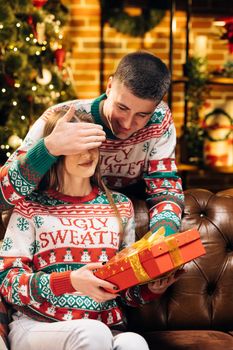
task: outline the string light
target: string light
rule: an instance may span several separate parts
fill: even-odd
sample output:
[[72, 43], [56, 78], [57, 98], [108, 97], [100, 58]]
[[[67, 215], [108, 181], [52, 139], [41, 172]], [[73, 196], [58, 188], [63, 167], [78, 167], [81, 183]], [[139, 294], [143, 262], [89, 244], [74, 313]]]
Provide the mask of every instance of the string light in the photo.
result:
[[4, 88], [3, 87], [1, 91], [3, 92], [1, 93], [4, 93], [6, 92], [6, 89]]
[[45, 51], [46, 49], [46, 47], [44, 45], [42, 48], [42, 51]]
[[17, 47], [15, 47], [14, 46], [13, 51], [16, 51], [14, 52], [18, 51]]
[[6, 155], [8, 158], [12, 155], [11, 154], [10, 152], [7, 152]]
[[30, 37], [26, 37], [26, 39], [25, 39], [27, 42], [30, 41]]
[[22, 25], [19, 23], [20, 22], [16, 23], [16, 27], [18, 28]]
[[4, 28], [3, 24], [0, 24], [0, 29], [3, 29]]
[[17, 104], [17, 101], [14, 101], [12, 102], [13, 106], [17, 106], [18, 102]]
[[36, 86], [32, 86], [32, 91], [36, 91], [37, 89], [37, 87]]
[[34, 53], [38, 56], [42, 53], [40, 51], [36, 51], [36, 53]]
[[17, 88], [19, 88], [21, 86], [20, 83], [16, 83], [13, 85]]
[[34, 43], [37, 43], [37, 39], [35, 37], [33, 40]]
[[23, 114], [21, 117], [21, 120], [25, 120], [26, 118]]
[[52, 89], [50, 90], [54, 89], [54, 85], [52, 84], [50, 84], [49, 87], [49, 89]]
[[1, 147], [1, 149], [5, 149], [5, 145], [2, 144]]

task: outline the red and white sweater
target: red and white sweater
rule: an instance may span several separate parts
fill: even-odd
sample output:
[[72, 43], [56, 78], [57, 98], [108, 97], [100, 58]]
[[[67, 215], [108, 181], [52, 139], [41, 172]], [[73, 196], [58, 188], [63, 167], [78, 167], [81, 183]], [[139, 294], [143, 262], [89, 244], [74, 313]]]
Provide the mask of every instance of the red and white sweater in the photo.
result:
[[92, 114], [94, 122], [102, 125], [107, 137], [100, 149], [101, 171], [109, 187], [120, 191], [129, 185], [134, 184], [143, 179], [146, 185], [148, 202], [150, 209], [150, 226], [155, 231], [163, 225], [166, 229], [166, 236], [179, 231], [184, 199], [182, 189], [181, 180], [177, 173], [175, 158], [176, 132], [171, 113], [167, 105], [163, 101], [157, 106], [150, 120], [146, 126], [125, 140], [118, 140], [102, 122], [99, 112], [99, 104], [107, 95], [103, 95], [94, 100], [80, 100], [70, 101], [56, 106], [48, 110], [36, 122], [32, 127], [22, 145], [9, 160], [7, 164], [2, 168], [0, 175], [0, 210], [8, 208], [15, 204], [23, 197], [29, 194], [36, 188], [39, 181], [48, 169], [56, 162], [57, 158], [48, 153], [43, 140], [43, 131], [46, 120], [55, 109], [65, 108], [72, 103], [78, 111], [85, 111]]
[[[43, 321], [53, 321], [86, 318], [97, 319], [111, 327], [124, 323], [124, 316], [117, 300], [100, 303], [96, 302], [87, 296], [78, 295], [71, 285], [70, 276], [71, 271], [91, 262], [102, 262], [107, 261], [116, 254], [120, 247], [119, 234], [119, 224], [112, 208], [109, 203], [105, 194], [95, 186], [87, 197], [78, 197], [66, 196], [54, 191], [49, 191], [45, 193], [34, 192], [27, 198], [18, 202], [13, 211], [0, 252], [0, 292], [7, 301], [13, 305], [15, 309], [19, 310], [33, 318]], [[114, 192], [113, 197], [121, 216], [124, 229], [124, 236], [123, 245], [130, 245], [134, 240], [134, 219], [132, 203], [126, 196]], [[121, 298], [129, 305], [136, 306], [154, 299], [156, 295], [150, 292], [146, 285], [125, 290], [121, 294]]]

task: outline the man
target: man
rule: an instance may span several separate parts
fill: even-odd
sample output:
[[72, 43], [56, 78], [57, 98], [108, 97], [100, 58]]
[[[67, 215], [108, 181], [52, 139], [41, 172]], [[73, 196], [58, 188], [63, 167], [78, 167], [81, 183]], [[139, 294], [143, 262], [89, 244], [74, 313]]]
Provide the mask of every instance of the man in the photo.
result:
[[[45, 173], [56, 161], [60, 155], [76, 154], [85, 150], [100, 147], [101, 155], [101, 167], [102, 173], [109, 187], [122, 191], [126, 187], [136, 183], [143, 179], [146, 185], [147, 200], [150, 208], [150, 226], [154, 232], [161, 226], [166, 226], [166, 236], [179, 231], [183, 200], [181, 181], [176, 172], [176, 168], [174, 151], [176, 142], [176, 132], [169, 108], [162, 100], [169, 87], [170, 81], [170, 74], [164, 63], [158, 58], [147, 52], [136, 52], [127, 55], [121, 60], [114, 75], [109, 78], [105, 94], [93, 100], [79, 100], [71, 101], [52, 107], [56, 109], [71, 107], [48, 137], [42, 140], [43, 128], [46, 120], [49, 116], [52, 109], [47, 110], [36, 122], [31, 129], [22, 145], [1, 170], [1, 196], [0, 201], [2, 210], [11, 207], [19, 200], [31, 192]], [[78, 124], [69, 122], [73, 115], [75, 109], [92, 114], [95, 124], [80, 123]]]

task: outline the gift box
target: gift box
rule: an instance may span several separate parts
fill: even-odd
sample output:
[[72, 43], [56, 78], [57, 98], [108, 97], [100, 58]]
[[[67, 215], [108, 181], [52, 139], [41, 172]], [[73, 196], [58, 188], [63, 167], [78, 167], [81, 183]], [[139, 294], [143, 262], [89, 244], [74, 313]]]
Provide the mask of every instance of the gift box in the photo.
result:
[[197, 229], [193, 229], [180, 233], [165, 237], [165, 228], [160, 228], [157, 232], [153, 234], [149, 232], [140, 240], [132, 244], [131, 246], [124, 249], [118, 253], [101, 268], [96, 271], [95, 275], [99, 278], [106, 280], [116, 285], [119, 289], [111, 292], [115, 293], [138, 284], [143, 284], [162, 276], [164, 274], [177, 269], [186, 263], [196, 258], [205, 254], [205, 249], [200, 239], [200, 235]]

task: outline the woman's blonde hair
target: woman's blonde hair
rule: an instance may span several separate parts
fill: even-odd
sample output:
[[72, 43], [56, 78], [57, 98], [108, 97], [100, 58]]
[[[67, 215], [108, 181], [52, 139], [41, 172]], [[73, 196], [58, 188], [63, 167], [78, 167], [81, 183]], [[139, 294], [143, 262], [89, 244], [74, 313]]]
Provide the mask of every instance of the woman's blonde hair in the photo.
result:
[[[56, 190], [63, 187], [63, 179], [62, 175], [63, 173], [62, 168], [63, 166], [64, 156], [60, 156], [58, 160], [44, 176], [41, 181], [39, 185], [39, 190], [45, 190], [52, 189]], [[122, 240], [123, 234], [123, 226], [119, 211], [114, 201], [112, 193], [107, 187], [104, 182], [101, 175], [100, 168], [100, 163], [99, 160], [94, 174], [91, 179], [92, 183], [100, 187], [102, 191], [106, 193], [107, 198], [117, 218], [119, 224], [120, 232], [120, 240]], [[44, 129], [43, 136], [44, 137], [48, 136], [53, 130], [59, 119], [63, 117], [67, 111], [67, 107], [55, 112], [47, 119]], [[76, 123], [81, 122], [94, 123], [91, 114], [84, 111], [75, 111], [74, 116], [71, 121]]]

